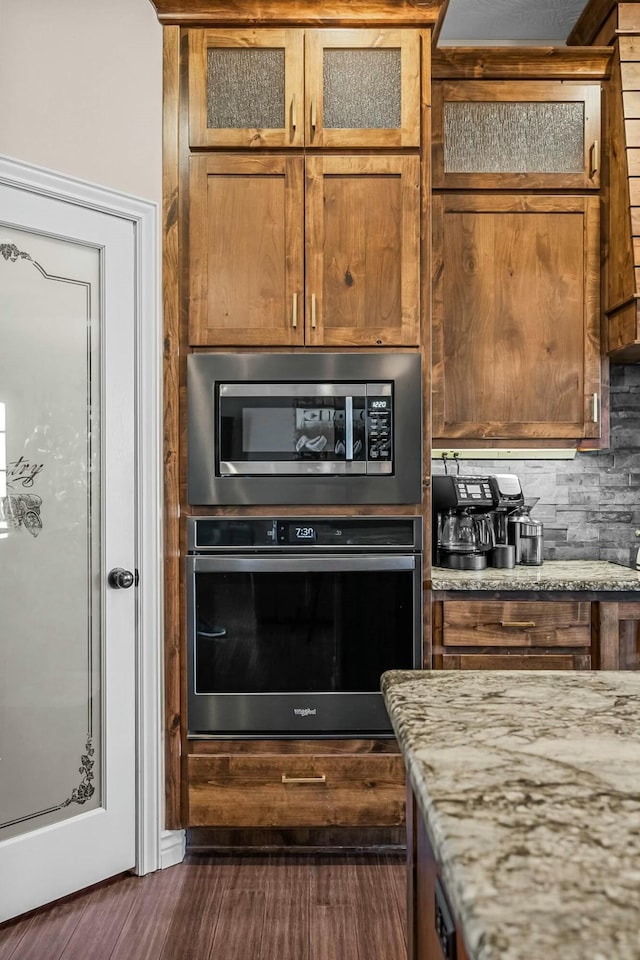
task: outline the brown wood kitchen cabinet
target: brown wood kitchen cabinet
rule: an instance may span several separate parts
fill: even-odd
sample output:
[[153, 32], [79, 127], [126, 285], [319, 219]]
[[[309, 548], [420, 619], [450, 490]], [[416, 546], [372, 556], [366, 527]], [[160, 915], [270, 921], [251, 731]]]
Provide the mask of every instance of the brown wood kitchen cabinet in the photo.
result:
[[559, 446], [597, 446], [607, 431], [601, 427], [602, 411], [607, 405], [602, 396], [600, 314], [600, 280], [601, 90], [607, 67], [607, 58], [576, 51], [476, 51], [450, 48], [433, 57], [433, 433], [438, 445], [530, 445], [532, 441]]
[[444, 80], [433, 85], [433, 187], [449, 189], [564, 189], [585, 190], [598, 189], [600, 185], [601, 84], [545, 80], [481, 80]]
[[362, 29], [316, 30], [259, 28], [255, 29], [189, 29], [189, 142], [191, 147], [276, 148], [314, 147], [327, 148], [403, 148], [420, 146], [420, 94], [421, 58], [430, 55], [426, 43], [421, 53], [420, 32], [409, 29]]
[[[413, 348], [428, 357], [430, 304], [429, 219], [432, 36], [447, 0], [268, 0], [240, 0], [231, 4], [184, 0], [151, 0], [164, 27], [163, 172], [164, 442], [165, 486], [165, 664], [166, 826], [226, 830], [220, 823], [235, 813], [245, 835], [273, 811], [274, 830], [324, 828], [331, 843], [337, 829], [398, 829], [405, 777], [399, 751], [363, 737], [339, 748], [322, 741], [292, 740], [286, 745], [261, 740], [220, 742], [188, 739], [184, 684], [186, 668], [184, 517], [192, 513], [186, 482], [186, 356], [193, 350], [254, 347], [268, 350]], [[250, 503], [206, 508], [212, 512], [252, 515], [262, 508]], [[282, 776], [326, 776], [325, 783], [282, 783]], [[288, 752], [296, 757], [289, 774], [280, 759]], [[303, 516], [311, 506], [297, 503], [289, 509]], [[353, 511], [347, 503], [336, 512]]]
[[483, 192], [433, 196], [433, 436], [439, 440], [578, 440], [600, 436], [599, 202], [597, 197]]
[[444, 669], [535, 669], [566, 670], [591, 668], [591, 602], [575, 600], [446, 600], [435, 601], [433, 611], [433, 633], [434, 667]]
[[391, 346], [419, 344], [420, 163], [418, 156], [291, 156], [224, 154], [201, 154], [190, 157], [189, 341], [192, 345]]
[[376, 827], [398, 828], [404, 825], [405, 784], [404, 763], [394, 740], [305, 740], [203, 741], [189, 741], [188, 772], [188, 826], [193, 827], [235, 828]]
[[456, 922], [442, 877], [442, 873], [433, 851], [427, 832], [424, 818], [410, 783], [406, 794], [407, 870], [407, 960], [442, 960], [451, 956], [456, 960], [468, 960], [462, 930]]

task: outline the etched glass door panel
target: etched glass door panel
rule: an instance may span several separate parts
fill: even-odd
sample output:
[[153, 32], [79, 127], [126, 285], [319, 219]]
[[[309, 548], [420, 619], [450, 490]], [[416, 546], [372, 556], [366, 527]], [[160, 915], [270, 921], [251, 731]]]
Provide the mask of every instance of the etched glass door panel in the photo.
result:
[[135, 687], [136, 591], [107, 589], [107, 571], [116, 566], [135, 570], [135, 364], [135, 235], [131, 221], [0, 181], [0, 504], [0, 922], [132, 867], [135, 863]]
[[0, 757], [0, 835], [2, 839], [75, 815], [79, 808], [91, 810], [101, 803], [100, 715], [101, 711], [100, 653], [101, 641], [99, 566], [100, 546], [100, 435], [99, 254], [97, 249], [14, 230], [3, 230], [0, 244], [3, 332], [0, 356], [0, 472], [0, 601], [4, 637], [0, 652]]

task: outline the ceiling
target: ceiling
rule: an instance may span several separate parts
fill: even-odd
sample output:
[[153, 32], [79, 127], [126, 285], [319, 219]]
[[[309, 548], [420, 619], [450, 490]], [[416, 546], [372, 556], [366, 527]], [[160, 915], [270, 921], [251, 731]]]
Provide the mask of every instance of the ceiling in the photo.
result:
[[482, 45], [497, 44], [558, 45], [563, 44], [586, 5], [586, 0], [450, 0], [439, 40], [439, 46], [450, 45]]

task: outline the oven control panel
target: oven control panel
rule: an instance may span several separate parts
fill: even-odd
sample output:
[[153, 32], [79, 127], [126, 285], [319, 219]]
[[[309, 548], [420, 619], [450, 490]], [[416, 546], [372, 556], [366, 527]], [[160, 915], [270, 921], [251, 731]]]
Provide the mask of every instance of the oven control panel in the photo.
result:
[[187, 519], [187, 540], [189, 553], [204, 553], [246, 550], [251, 552], [262, 551], [323, 548], [336, 549], [348, 548], [357, 549], [384, 548], [417, 551], [422, 548], [422, 518], [415, 516], [403, 517], [279, 517], [275, 518], [237, 517], [193, 517]]

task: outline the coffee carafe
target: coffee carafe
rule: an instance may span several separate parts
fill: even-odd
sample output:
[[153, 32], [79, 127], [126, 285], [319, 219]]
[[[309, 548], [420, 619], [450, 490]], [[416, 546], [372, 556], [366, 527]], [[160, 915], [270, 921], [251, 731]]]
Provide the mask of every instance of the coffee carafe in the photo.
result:
[[487, 565], [487, 552], [492, 549], [494, 543], [493, 528], [489, 514], [483, 513], [473, 513], [467, 509], [463, 508], [458, 511], [451, 509], [444, 515], [440, 514], [438, 537], [439, 561], [441, 566], [457, 569], [484, 569]]
[[533, 507], [538, 502], [539, 498], [525, 499], [523, 505], [508, 516], [508, 526], [509, 542], [515, 546], [515, 559], [517, 564], [528, 565], [541, 565], [543, 561], [543, 526], [542, 522], [530, 516], [530, 512]]

